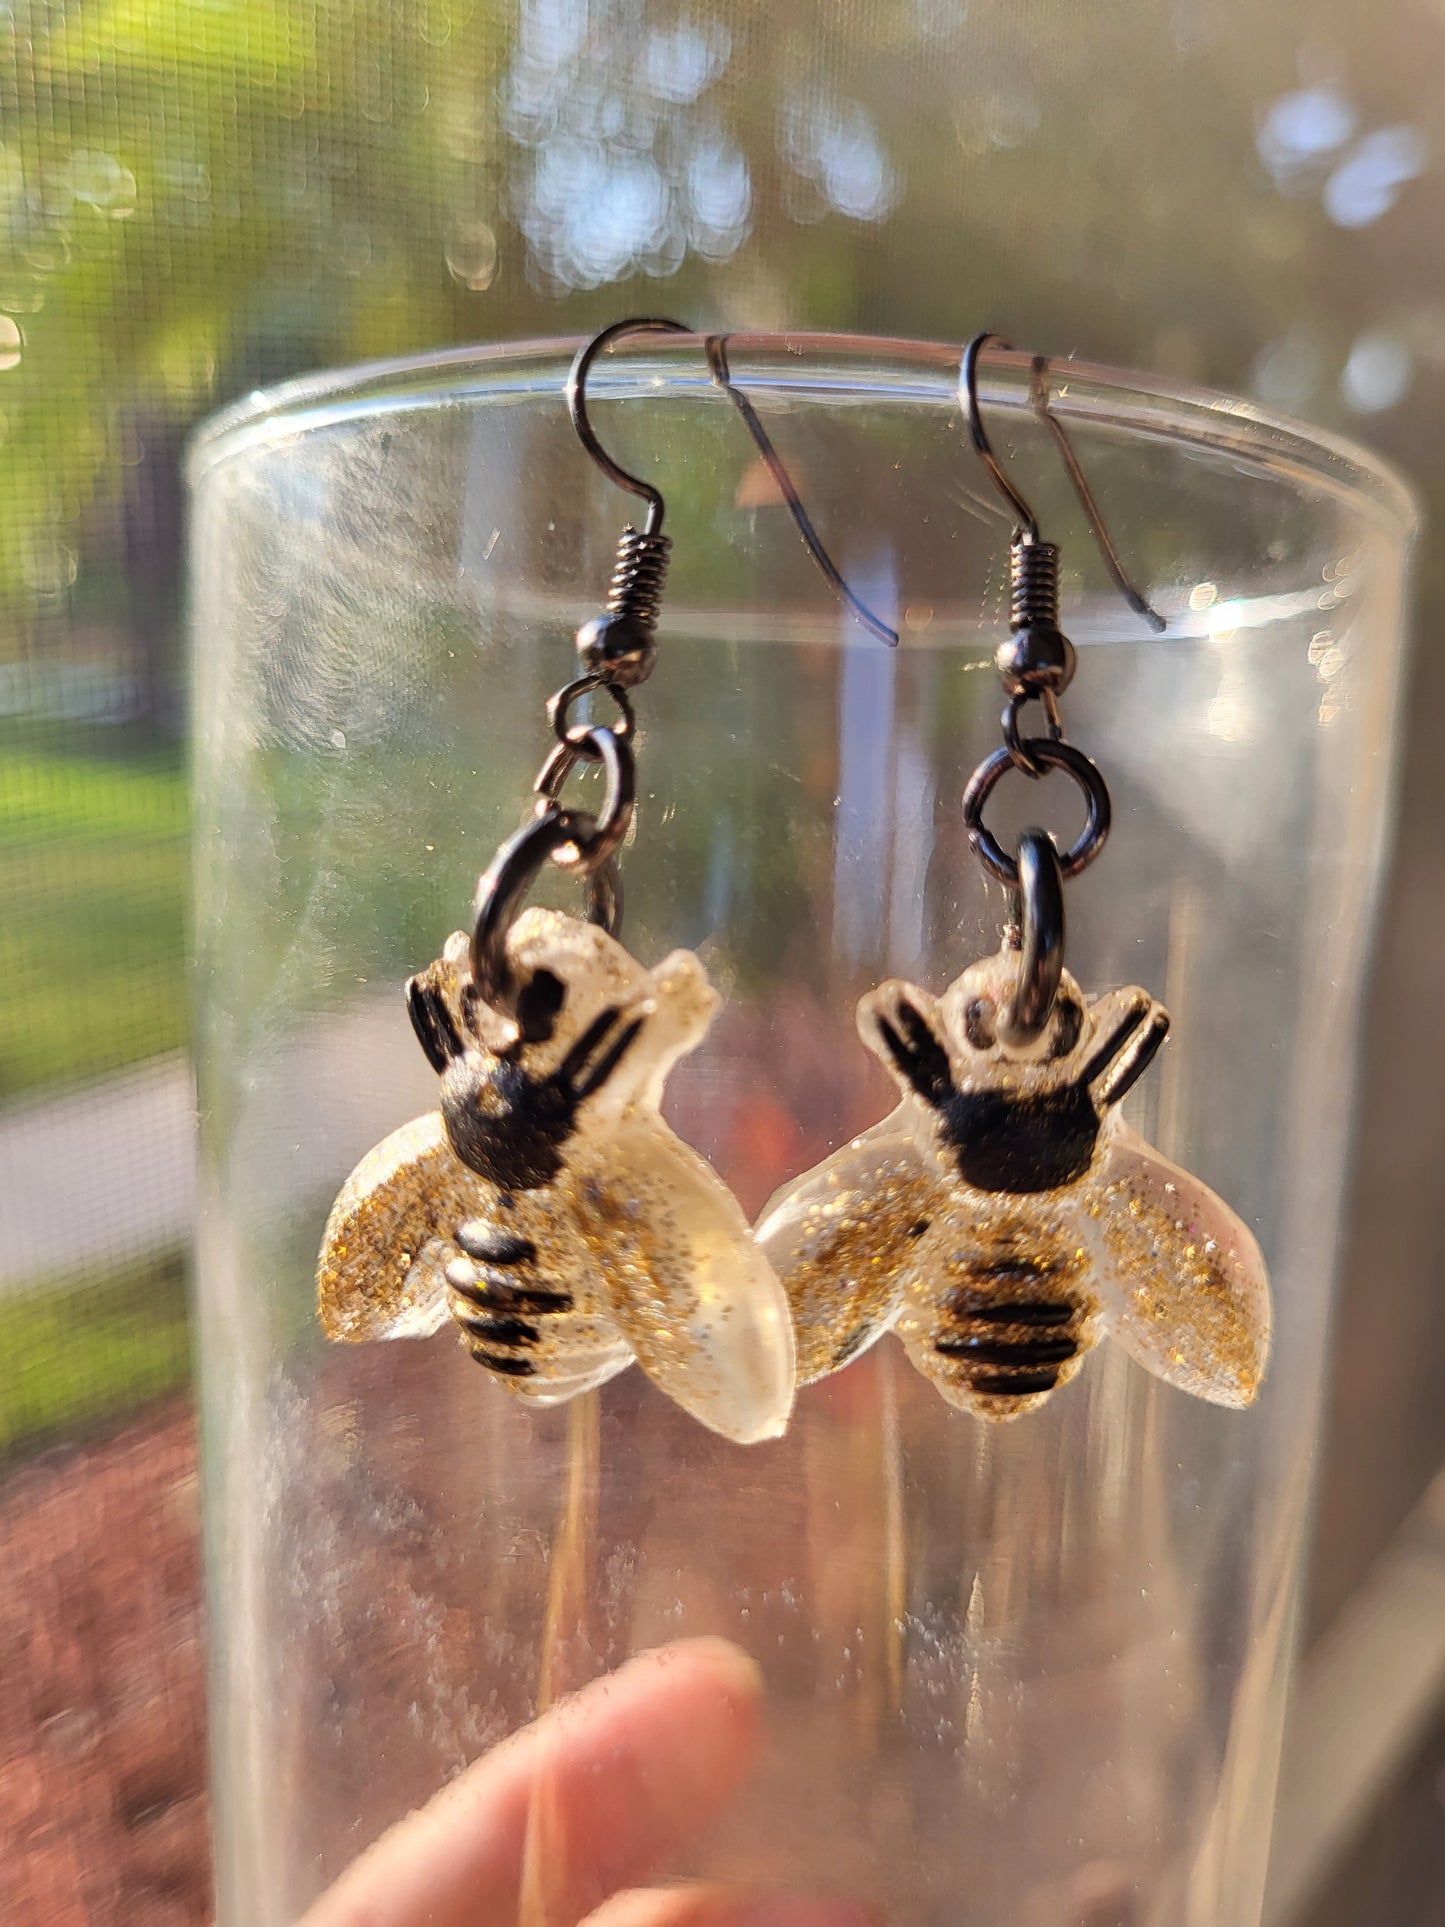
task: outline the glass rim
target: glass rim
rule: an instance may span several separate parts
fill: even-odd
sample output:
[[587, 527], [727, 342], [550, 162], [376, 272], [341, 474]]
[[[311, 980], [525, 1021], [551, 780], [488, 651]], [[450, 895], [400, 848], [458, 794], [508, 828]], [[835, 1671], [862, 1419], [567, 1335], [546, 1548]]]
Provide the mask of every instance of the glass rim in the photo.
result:
[[[1403, 473], [1370, 449], [1242, 397], [1166, 377], [1065, 357], [1051, 359], [1051, 410], [1060, 420], [1206, 448], [1342, 500], [1409, 540], [1421, 522], [1420, 498]], [[570, 362], [587, 337], [550, 336], [439, 349], [302, 375], [240, 397], [201, 422], [189, 438], [184, 467], [189, 487], [252, 446], [317, 431], [359, 415], [450, 407], [499, 395], [561, 394]], [[932, 341], [792, 330], [786, 333], [727, 333], [731, 377], [740, 388], [834, 403], [871, 400], [957, 408], [961, 347]], [[588, 398], [620, 399], [662, 389], [677, 392], [716, 390], [702, 347], [708, 336], [699, 332], [635, 337], [592, 368]], [[979, 363], [978, 390], [983, 405], [1024, 415], [1033, 413], [1033, 354], [993, 346]]]

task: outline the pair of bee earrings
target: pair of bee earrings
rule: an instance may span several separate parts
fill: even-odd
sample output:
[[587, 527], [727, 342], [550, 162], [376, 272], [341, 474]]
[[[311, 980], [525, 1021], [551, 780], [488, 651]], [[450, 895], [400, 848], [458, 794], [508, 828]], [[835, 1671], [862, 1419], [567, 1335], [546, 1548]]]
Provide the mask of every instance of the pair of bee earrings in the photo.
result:
[[[479, 883], [473, 926], [406, 987], [412, 1023], [440, 1082], [440, 1108], [386, 1138], [352, 1173], [330, 1213], [317, 1272], [321, 1325], [337, 1341], [429, 1335], [453, 1320], [474, 1359], [519, 1396], [550, 1406], [601, 1385], [632, 1362], [705, 1426], [742, 1443], [781, 1435], [796, 1388], [840, 1369], [890, 1329], [950, 1404], [989, 1420], [1025, 1413], [1070, 1379], [1104, 1332], [1166, 1382], [1223, 1406], [1250, 1404], [1263, 1374], [1271, 1329], [1266, 1271], [1252, 1234], [1220, 1199], [1137, 1137], [1117, 1109], [1165, 1039], [1168, 1013], [1142, 988], [1087, 999], [1065, 969], [1063, 884], [1097, 856], [1109, 830], [1109, 793], [1097, 766], [1064, 738], [1059, 700], [1074, 673], [1074, 649], [1059, 630], [1058, 553], [993, 455], [977, 405], [978, 336], [965, 351], [959, 383], [974, 448], [1013, 511], [1010, 632], [995, 658], [1007, 694], [1002, 743], [973, 774], [962, 801], [972, 847], [987, 871], [1010, 887], [1013, 910], [1000, 953], [968, 968], [941, 997], [895, 980], [861, 998], [857, 1028], [901, 1088], [893, 1113], [778, 1194], [753, 1230], [718, 1173], [664, 1124], [658, 1109], [670, 1067], [702, 1040], [718, 1002], [696, 957], [680, 950], [647, 971], [615, 939], [622, 905], [616, 858], [632, 817], [635, 789], [633, 690], [650, 675], [668, 547], [660, 493], [620, 468], [597, 442], [586, 413], [586, 377], [598, 353], [623, 333], [687, 332], [676, 323], [645, 319], [604, 329], [576, 356], [566, 394], [580, 441], [613, 481], [648, 501], [644, 528], [623, 531], [606, 614], [578, 632], [582, 674], [548, 703], [556, 743], [536, 779], [534, 817], [503, 845]], [[1055, 768], [1072, 778], [1087, 803], [1087, 825], [1067, 852], [1034, 829], [1009, 853], [983, 820], [990, 793], [1009, 769], [1036, 778]], [[752, 406], [731, 383], [722, 337], [706, 343], [712, 375], [737, 406], [820, 568], [874, 634], [897, 640], [854, 596], [828, 558]], [[1034, 361], [1034, 404], [1055, 437], [1115, 581], [1138, 613], [1164, 626], [1125, 579], [1049, 398], [1046, 362]], [[587, 920], [522, 905], [549, 861], [575, 873], [585, 886]], [[594, 815], [559, 800], [579, 762], [601, 765], [606, 797]], [[610, 724], [572, 721], [579, 699], [596, 692], [616, 705]], [[1024, 736], [1021, 713], [1039, 701], [1046, 732]]]

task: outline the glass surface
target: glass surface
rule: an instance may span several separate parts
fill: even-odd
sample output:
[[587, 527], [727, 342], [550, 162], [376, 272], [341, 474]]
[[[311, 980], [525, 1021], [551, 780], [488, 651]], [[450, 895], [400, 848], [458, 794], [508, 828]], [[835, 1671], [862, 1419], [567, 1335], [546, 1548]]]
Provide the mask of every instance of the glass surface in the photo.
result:
[[[1070, 364], [1055, 394], [1124, 560], [1169, 621], [1157, 640], [1112, 593], [1047, 437], [1028, 415], [1028, 360], [991, 359], [982, 391], [999, 450], [1064, 552], [1064, 624], [1081, 651], [1065, 722], [1112, 784], [1116, 827], [1102, 859], [1069, 889], [1069, 966], [1087, 990], [1142, 983], [1174, 1013], [1170, 1044], [1126, 1106], [1141, 1132], [1225, 1197], [1257, 1232], [1274, 1278], [1275, 1358], [1257, 1406], [1240, 1414], [1168, 1390], [1106, 1341], [1041, 1412], [995, 1427], [950, 1410], [890, 1338], [800, 1398], [781, 1443], [734, 1447], [689, 1420], [633, 1370], [559, 1412], [524, 1408], [442, 1337], [355, 1349], [325, 1344], [314, 1317], [313, 1261], [331, 1198], [363, 1151], [437, 1098], [399, 990], [467, 917], [476, 874], [521, 819], [549, 737], [542, 704], [574, 671], [571, 628], [601, 609], [616, 536], [633, 505], [586, 461], [560, 399], [567, 352], [556, 344], [462, 355], [289, 389], [233, 412], [192, 452], [202, 1217], [199, 1261], [221, 1921], [230, 1927], [288, 1924], [369, 1839], [533, 1712], [540, 1689], [577, 1685], [636, 1650], [694, 1632], [726, 1633], [765, 1669], [769, 1742], [764, 1767], [687, 1863], [662, 1870], [858, 1894], [901, 1923], [1011, 1927], [1120, 1919], [1135, 1927], [1248, 1927], [1257, 1922], [1320, 1391], [1366, 951], [1387, 802], [1409, 499], [1367, 458], [1235, 402]], [[958, 807], [968, 772], [1000, 739], [992, 649], [1004, 625], [1007, 524], [959, 430], [955, 349], [817, 337], [735, 338], [730, 355], [844, 573], [903, 633], [896, 653], [871, 641], [830, 601], [693, 340], [632, 352], [596, 372], [594, 420], [610, 450], [664, 487], [675, 554], [656, 674], [642, 691], [638, 821], [624, 856], [627, 946], [647, 965], [678, 944], [696, 949], [727, 1000], [706, 1041], [669, 1078], [666, 1114], [756, 1213], [775, 1189], [888, 1109], [892, 1088], [853, 1032], [856, 998], [892, 973], [939, 990], [997, 944], [1004, 899], [970, 857]], [[1002, 787], [998, 825], [1077, 829], [1076, 800], [1058, 781]], [[539, 897], [575, 907], [560, 875]]]

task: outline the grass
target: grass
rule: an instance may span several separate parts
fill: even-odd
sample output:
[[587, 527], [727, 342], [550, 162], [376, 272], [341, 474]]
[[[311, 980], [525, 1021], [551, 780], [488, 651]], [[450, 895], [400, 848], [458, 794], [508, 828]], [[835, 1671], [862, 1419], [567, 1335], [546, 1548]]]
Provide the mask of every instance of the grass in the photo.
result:
[[0, 1300], [0, 1356], [6, 1363], [0, 1378], [0, 1458], [6, 1459], [122, 1415], [188, 1380], [191, 1367], [183, 1260], [174, 1254], [132, 1264], [99, 1278], [92, 1273], [77, 1280], [57, 1279]]
[[32, 1088], [89, 1079], [184, 1045], [190, 1031], [183, 959], [187, 878], [186, 789], [183, 771], [158, 760], [60, 753], [42, 748], [0, 745], [0, 1099]]

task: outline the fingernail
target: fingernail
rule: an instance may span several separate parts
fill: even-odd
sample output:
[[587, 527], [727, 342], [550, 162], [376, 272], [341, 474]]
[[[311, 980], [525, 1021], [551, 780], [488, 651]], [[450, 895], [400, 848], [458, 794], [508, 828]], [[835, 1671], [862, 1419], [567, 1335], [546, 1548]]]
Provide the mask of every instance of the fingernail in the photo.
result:
[[664, 1666], [678, 1659], [685, 1659], [695, 1666], [699, 1663], [713, 1676], [720, 1694], [750, 1701], [760, 1699], [764, 1691], [764, 1678], [758, 1663], [741, 1647], [721, 1636], [705, 1635], [674, 1642], [651, 1650], [642, 1657]]

